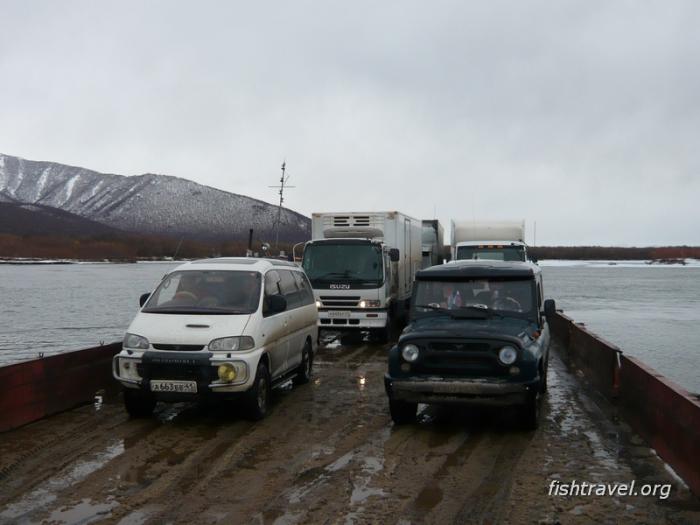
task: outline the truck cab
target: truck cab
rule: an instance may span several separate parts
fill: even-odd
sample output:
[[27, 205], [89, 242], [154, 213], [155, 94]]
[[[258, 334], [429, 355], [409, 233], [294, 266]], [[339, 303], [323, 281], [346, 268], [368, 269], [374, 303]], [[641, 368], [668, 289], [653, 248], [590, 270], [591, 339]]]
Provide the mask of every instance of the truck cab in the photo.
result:
[[337, 332], [368, 332], [377, 341], [385, 341], [389, 336], [393, 318], [404, 315], [410, 300], [415, 272], [419, 269], [421, 254], [421, 222], [396, 211], [384, 212], [312, 213], [312, 240], [305, 244], [302, 261], [302, 266], [310, 280], [319, 312], [319, 328]]
[[546, 391], [550, 336], [547, 317], [555, 312], [554, 300], [543, 301], [541, 268], [531, 262], [468, 260], [438, 265], [417, 273], [410, 311], [410, 322], [389, 354], [385, 384], [392, 418], [397, 425], [415, 420], [418, 403], [437, 404], [468, 404], [515, 407], [526, 426], [533, 429], [537, 426], [540, 395]]
[[470, 241], [460, 242], [456, 244], [454, 250], [455, 253], [454, 260], [475, 260], [528, 261], [527, 247], [524, 242], [518, 241], [488, 240], [483, 241]]

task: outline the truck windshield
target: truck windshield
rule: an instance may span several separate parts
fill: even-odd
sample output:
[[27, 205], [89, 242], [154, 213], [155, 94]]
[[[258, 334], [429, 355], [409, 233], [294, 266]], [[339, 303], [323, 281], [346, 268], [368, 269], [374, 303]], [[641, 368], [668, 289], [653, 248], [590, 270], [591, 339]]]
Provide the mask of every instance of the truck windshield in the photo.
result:
[[496, 245], [492, 246], [458, 246], [456, 260], [473, 259], [490, 260], [513, 261], [525, 261], [526, 259], [524, 248], [521, 246], [505, 246]]
[[535, 317], [534, 299], [534, 281], [530, 279], [476, 279], [455, 281], [439, 280], [432, 281], [422, 280], [416, 282], [416, 288], [414, 297], [412, 301], [412, 314], [420, 316], [425, 313], [442, 312], [449, 314], [450, 310], [471, 309], [476, 311], [475, 306], [479, 309], [494, 312], [504, 316], [529, 317]]
[[142, 311], [148, 313], [187, 314], [250, 314], [257, 310], [261, 292], [261, 276], [259, 272], [239, 271], [216, 271], [188, 270], [174, 272], [166, 276], [144, 306]]
[[308, 245], [305, 249], [302, 266], [311, 281], [369, 281], [379, 284], [383, 281], [383, 269], [381, 248], [377, 245], [356, 243], [321, 243]]

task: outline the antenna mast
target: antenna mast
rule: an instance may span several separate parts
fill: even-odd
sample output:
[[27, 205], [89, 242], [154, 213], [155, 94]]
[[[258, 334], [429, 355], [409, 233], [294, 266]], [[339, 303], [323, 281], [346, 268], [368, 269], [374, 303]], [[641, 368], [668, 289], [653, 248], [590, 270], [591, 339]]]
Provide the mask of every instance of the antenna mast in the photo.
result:
[[281, 219], [282, 207], [284, 200], [284, 188], [293, 188], [296, 186], [288, 186], [287, 183], [289, 179], [289, 176], [286, 172], [286, 160], [281, 164], [281, 169], [280, 186], [268, 186], [271, 188], [278, 188], [279, 197], [280, 197], [277, 217], [275, 225], [275, 249], [278, 249], [279, 235], [279, 231], [281, 223]]

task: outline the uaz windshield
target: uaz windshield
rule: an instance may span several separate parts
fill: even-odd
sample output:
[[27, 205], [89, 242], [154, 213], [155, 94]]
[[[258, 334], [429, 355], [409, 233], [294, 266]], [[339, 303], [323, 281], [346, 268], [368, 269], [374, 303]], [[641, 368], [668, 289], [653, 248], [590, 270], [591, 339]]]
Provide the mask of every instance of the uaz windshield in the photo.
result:
[[449, 311], [470, 308], [475, 311], [479, 310], [490, 311], [503, 315], [513, 315], [519, 317], [535, 317], [534, 298], [534, 281], [527, 279], [476, 279], [455, 281], [443, 280], [428, 281], [424, 280], [416, 281], [416, 288], [412, 303], [412, 316], [419, 315], [426, 313], [443, 312], [449, 314]]
[[250, 314], [257, 310], [261, 292], [261, 276], [259, 272], [239, 271], [222, 271], [188, 270], [174, 272], [166, 276], [144, 306], [143, 312], [150, 313], [185, 314]]
[[379, 246], [370, 244], [350, 243], [344, 244], [326, 243], [308, 245], [305, 250], [302, 266], [311, 281], [371, 281], [380, 284], [383, 280], [382, 254]]

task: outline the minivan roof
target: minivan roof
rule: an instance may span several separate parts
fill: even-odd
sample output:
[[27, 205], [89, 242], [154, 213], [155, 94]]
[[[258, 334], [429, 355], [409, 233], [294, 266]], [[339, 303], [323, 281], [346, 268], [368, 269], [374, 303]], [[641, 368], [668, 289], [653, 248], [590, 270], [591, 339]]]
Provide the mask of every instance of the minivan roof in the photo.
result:
[[450, 279], [485, 278], [492, 277], [523, 278], [530, 278], [542, 272], [540, 267], [531, 262], [513, 261], [471, 260], [457, 260], [418, 271], [416, 274], [416, 280]]
[[187, 262], [175, 268], [173, 271], [194, 270], [234, 270], [257, 271], [263, 272], [272, 268], [299, 269], [299, 266], [292, 262], [288, 261], [269, 258], [229, 257], [201, 259]]

